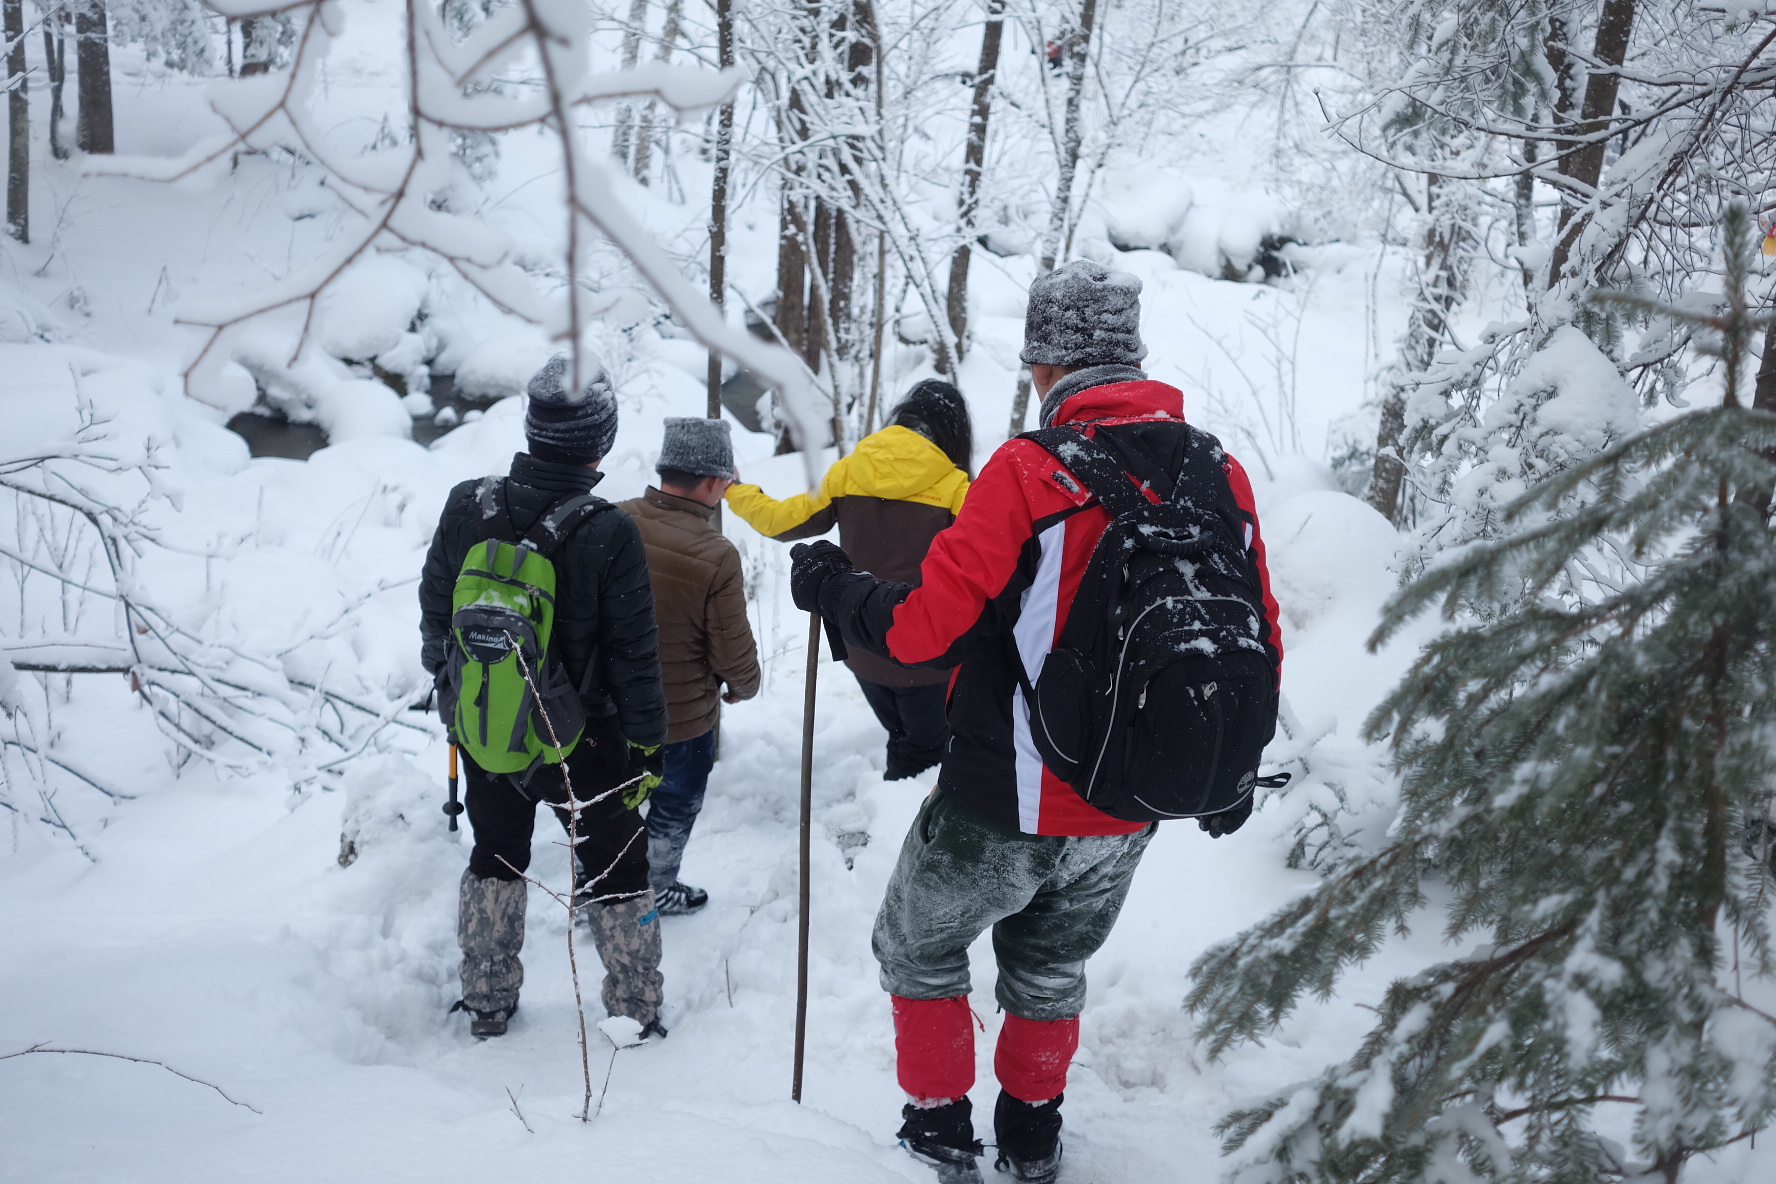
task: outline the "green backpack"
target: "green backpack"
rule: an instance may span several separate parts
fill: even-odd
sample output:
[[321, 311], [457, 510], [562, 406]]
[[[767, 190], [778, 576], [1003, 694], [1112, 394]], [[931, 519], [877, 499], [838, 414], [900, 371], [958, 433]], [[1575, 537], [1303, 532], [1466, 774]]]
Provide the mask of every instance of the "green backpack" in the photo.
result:
[[483, 524], [492, 534], [469, 550], [454, 587], [451, 624], [453, 642], [447, 660], [447, 687], [455, 705], [445, 704], [457, 745], [484, 771], [511, 775], [524, 784], [540, 766], [562, 763], [575, 748], [585, 728], [582, 690], [571, 683], [552, 647], [556, 586], [555, 553], [580, 525], [612, 505], [590, 494], [570, 494], [552, 504], [520, 541], [516, 541], [503, 478], [487, 478], [476, 491]]

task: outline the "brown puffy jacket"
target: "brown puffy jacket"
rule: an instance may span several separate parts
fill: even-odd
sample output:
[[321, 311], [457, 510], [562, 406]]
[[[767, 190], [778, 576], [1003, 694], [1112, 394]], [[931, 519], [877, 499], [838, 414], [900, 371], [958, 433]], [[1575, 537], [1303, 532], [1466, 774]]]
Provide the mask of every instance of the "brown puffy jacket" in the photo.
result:
[[722, 683], [733, 700], [749, 699], [759, 690], [760, 674], [755, 645], [747, 616], [739, 551], [712, 526], [713, 508], [651, 487], [642, 497], [619, 503], [638, 526], [645, 545], [659, 631], [659, 654], [669, 717], [668, 743], [696, 738], [713, 728], [718, 718]]
[[[907, 428], [893, 424], [862, 439], [851, 454], [833, 463], [816, 491], [779, 500], [772, 498], [756, 485], [736, 484], [726, 492], [727, 505], [758, 531], [780, 541], [810, 538], [839, 527], [840, 543], [857, 567], [885, 580], [919, 585], [922, 563], [934, 537], [953, 522], [969, 490], [969, 479], [934, 442]], [[859, 679], [880, 685], [900, 687], [933, 685], [949, 681], [950, 670], [905, 667], [855, 647], [845, 662]]]

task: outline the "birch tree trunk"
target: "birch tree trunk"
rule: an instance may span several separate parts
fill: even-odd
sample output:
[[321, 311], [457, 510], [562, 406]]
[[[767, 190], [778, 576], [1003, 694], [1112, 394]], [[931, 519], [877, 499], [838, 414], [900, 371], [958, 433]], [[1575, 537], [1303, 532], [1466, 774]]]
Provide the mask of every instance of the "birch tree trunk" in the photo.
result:
[[6, 62], [7, 73], [12, 84], [8, 96], [9, 142], [6, 208], [7, 232], [21, 243], [29, 243], [29, 129], [24, 22], [22, 0], [3, 0], [4, 33], [9, 47]]
[[[633, 69], [638, 62], [648, 9], [648, 0], [631, 0], [622, 46], [622, 67], [625, 71]], [[612, 141], [612, 155], [628, 164], [631, 157], [635, 110], [633, 104], [625, 102], [619, 106]]]
[[[1068, 73], [1068, 88], [1061, 131], [1057, 144], [1058, 173], [1048, 229], [1045, 235], [1039, 275], [1054, 269], [1070, 217], [1072, 190], [1081, 151], [1082, 133], [1080, 114], [1095, 23], [1097, 0], [1083, 0], [1078, 27], [1061, 39]], [[1012, 408], [1009, 435], [1016, 436], [1024, 430], [1031, 387], [1030, 375], [1025, 370], [1020, 377]]]
[[79, 104], [76, 138], [78, 147], [88, 154], [109, 154], [115, 152], [111, 87], [109, 72], [108, 23], [104, 0], [86, 0], [75, 11]]
[[[658, 104], [650, 102], [644, 108], [636, 139], [633, 174], [642, 185], [647, 185], [659, 108]], [[681, 32], [683, 0], [669, 0], [656, 58], [662, 64], [668, 63]]]
[[989, 0], [978, 67], [974, 80], [973, 97], [958, 211], [961, 242], [952, 258], [947, 291], [947, 312], [960, 362], [967, 349], [967, 303], [968, 277], [983, 170], [993, 90], [1002, 40], [1005, 0]]

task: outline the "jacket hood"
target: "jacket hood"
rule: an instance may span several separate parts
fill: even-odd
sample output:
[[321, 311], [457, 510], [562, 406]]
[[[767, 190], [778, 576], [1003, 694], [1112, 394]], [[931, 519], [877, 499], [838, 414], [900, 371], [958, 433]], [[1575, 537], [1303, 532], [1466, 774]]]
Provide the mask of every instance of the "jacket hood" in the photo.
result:
[[918, 433], [899, 425], [892, 425], [865, 437], [848, 460], [851, 482], [858, 492], [889, 499], [903, 499], [924, 491], [958, 470], [945, 453], [933, 442]]
[[1163, 418], [1184, 419], [1184, 399], [1182, 390], [1154, 380], [1119, 381], [1091, 387], [1065, 398], [1054, 419], [1055, 425], [1107, 418]]

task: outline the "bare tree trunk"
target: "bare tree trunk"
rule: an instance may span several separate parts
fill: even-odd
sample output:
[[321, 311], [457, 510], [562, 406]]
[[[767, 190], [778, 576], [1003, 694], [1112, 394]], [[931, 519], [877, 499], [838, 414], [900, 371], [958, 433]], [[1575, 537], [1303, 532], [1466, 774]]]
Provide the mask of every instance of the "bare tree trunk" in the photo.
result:
[[[1574, 135], [1595, 135], [1605, 129], [1616, 108], [1621, 76], [1614, 70], [1624, 62], [1631, 37], [1637, 0], [1603, 0], [1590, 59], [1592, 67], [1587, 78], [1578, 123], [1571, 128]], [[1573, 248], [1588, 219], [1580, 214], [1584, 193], [1594, 193], [1602, 174], [1606, 141], [1600, 137], [1565, 156], [1559, 165], [1560, 174], [1574, 182], [1574, 190], [1563, 191], [1556, 238], [1549, 274], [1550, 287], [1559, 281], [1566, 269]]]
[[[832, 334], [835, 359], [848, 360], [855, 356], [858, 336], [854, 296], [858, 263], [858, 246], [854, 224], [848, 209], [834, 210], [830, 268], [827, 272], [829, 295], [828, 322]], [[879, 53], [879, 31], [871, 0], [857, 0], [834, 21], [835, 38], [843, 47], [846, 70], [842, 83], [847, 100], [856, 104], [858, 116], [863, 116], [863, 98], [870, 93]], [[839, 154], [838, 169], [854, 210], [862, 204], [862, 191], [853, 163], [865, 158], [861, 137], [849, 137], [848, 150]], [[836, 92], [842, 80], [833, 79], [832, 88]]]
[[[819, 335], [810, 331], [809, 282], [813, 249], [809, 200], [804, 180], [812, 166], [806, 147], [810, 134], [808, 97], [805, 92], [813, 69], [819, 58], [819, 0], [802, 0], [796, 18], [800, 26], [800, 66], [786, 82], [788, 88], [779, 132], [784, 152], [782, 201], [780, 211], [777, 295], [773, 321], [784, 345], [803, 358], [819, 356]], [[780, 426], [777, 454], [793, 451], [797, 445]]]
[[269, 73], [276, 55], [277, 27], [275, 18], [269, 17], [244, 18], [240, 21], [241, 39], [241, 63], [239, 77], [250, 77]]
[[9, 47], [6, 62], [11, 88], [8, 94], [9, 144], [6, 209], [7, 232], [21, 243], [29, 243], [29, 118], [26, 79], [25, 33], [22, 0], [3, 0], [4, 33]]
[[[640, 47], [648, 11], [648, 0], [631, 0], [622, 46], [622, 69], [633, 70], [639, 59]], [[624, 103], [619, 107], [612, 142], [612, 155], [627, 163], [631, 156], [635, 110], [632, 104]]]
[[[1532, 169], [1538, 158], [1537, 143], [1527, 139], [1523, 145], [1523, 158], [1524, 170], [1515, 177], [1513, 202], [1516, 240], [1519, 248], [1527, 248], [1535, 238], [1534, 211], [1534, 197], [1535, 181]], [[1536, 271], [1519, 256], [1519, 268], [1527, 299], [1534, 302]]]
[[[642, 115], [636, 141], [633, 174], [641, 184], [647, 185], [653, 145], [656, 133], [656, 119], [659, 109], [657, 104], [649, 102]], [[669, 0], [656, 58], [662, 65], [669, 61], [681, 31], [683, 0]]]
[[832, 275], [834, 229], [834, 211], [827, 201], [815, 198], [812, 231], [804, 225], [801, 229], [808, 242], [810, 282], [807, 303], [807, 316], [802, 357], [811, 370], [819, 372], [830, 328], [825, 287], [821, 281]]
[[[1095, 23], [1097, 0], [1083, 0], [1078, 27], [1061, 38], [1068, 72], [1068, 90], [1058, 151], [1058, 172], [1049, 225], [1044, 238], [1043, 255], [1039, 265], [1039, 275], [1054, 269], [1070, 216], [1072, 191], [1082, 144], [1080, 114]], [[1027, 415], [1031, 383], [1027, 371], [1021, 374], [1012, 409], [1009, 436], [1015, 436], [1023, 431]]]
[[1068, 87], [1058, 159], [1059, 169], [1049, 225], [1044, 242], [1044, 252], [1039, 271], [1044, 272], [1054, 269], [1064, 233], [1071, 216], [1071, 193], [1081, 152], [1083, 132], [1080, 123], [1080, 115], [1094, 30], [1097, 0], [1083, 0], [1079, 25], [1064, 38], [1068, 72]]
[[880, 399], [883, 348], [886, 319], [887, 239], [886, 232], [877, 232], [877, 254], [872, 323], [871, 374], [867, 408], [862, 435], [873, 433]]
[[79, 148], [88, 154], [109, 154], [114, 152], [114, 133], [111, 88], [109, 72], [108, 25], [104, 0], [86, 0], [75, 10], [79, 101], [76, 141]]
[[[710, 300], [719, 308], [725, 308], [727, 211], [731, 169], [734, 105], [731, 99], [719, 108], [716, 118], [710, 224]], [[719, 66], [725, 69], [734, 65], [734, 51], [732, 0], [716, 0]], [[721, 418], [722, 359], [719, 352], [710, 350], [707, 377], [707, 417]]]
[[1755, 382], [1753, 408], [1761, 411], [1776, 412], [1776, 323], [1772, 323], [1767, 330], [1763, 345], [1763, 354]]
[[1366, 501], [1392, 522], [1399, 526], [1403, 507], [1401, 496], [1407, 471], [1401, 449], [1405, 441], [1405, 403], [1413, 375], [1422, 374], [1433, 362], [1447, 331], [1447, 317], [1465, 290], [1467, 253], [1473, 240], [1458, 208], [1451, 213], [1448, 199], [1440, 199], [1441, 179], [1433, 174], [1426, 177], [1425, 228], [1416, 297], [1401, 350], [1402, 374], [1392, 383], [1382, 405], [1376, 450]]
[[46, 69], [50, 85], [51, 107], [49, 122], [49, 138], [52, 157], [58, 160], [66, 160], [71, 153], [62, 138], [63, 98], [66, 68], [66, 46], [67, 14], [65, 8], [58, 8], [43, 18], [43, 34]]
[[952, 258], [947, 293], [947, 315], [955, 340], [959, 363], [967, 348], [967, 291], [976, 216], [984, 167], [984, 156], [991, 110], [991, 100], [1002, 40], [1005, 0], [989, 0], [978, 67], [974, 80], [973, 99], [964, 159], [964, 170], [958, 207], [958, 219], [962, 240]]

